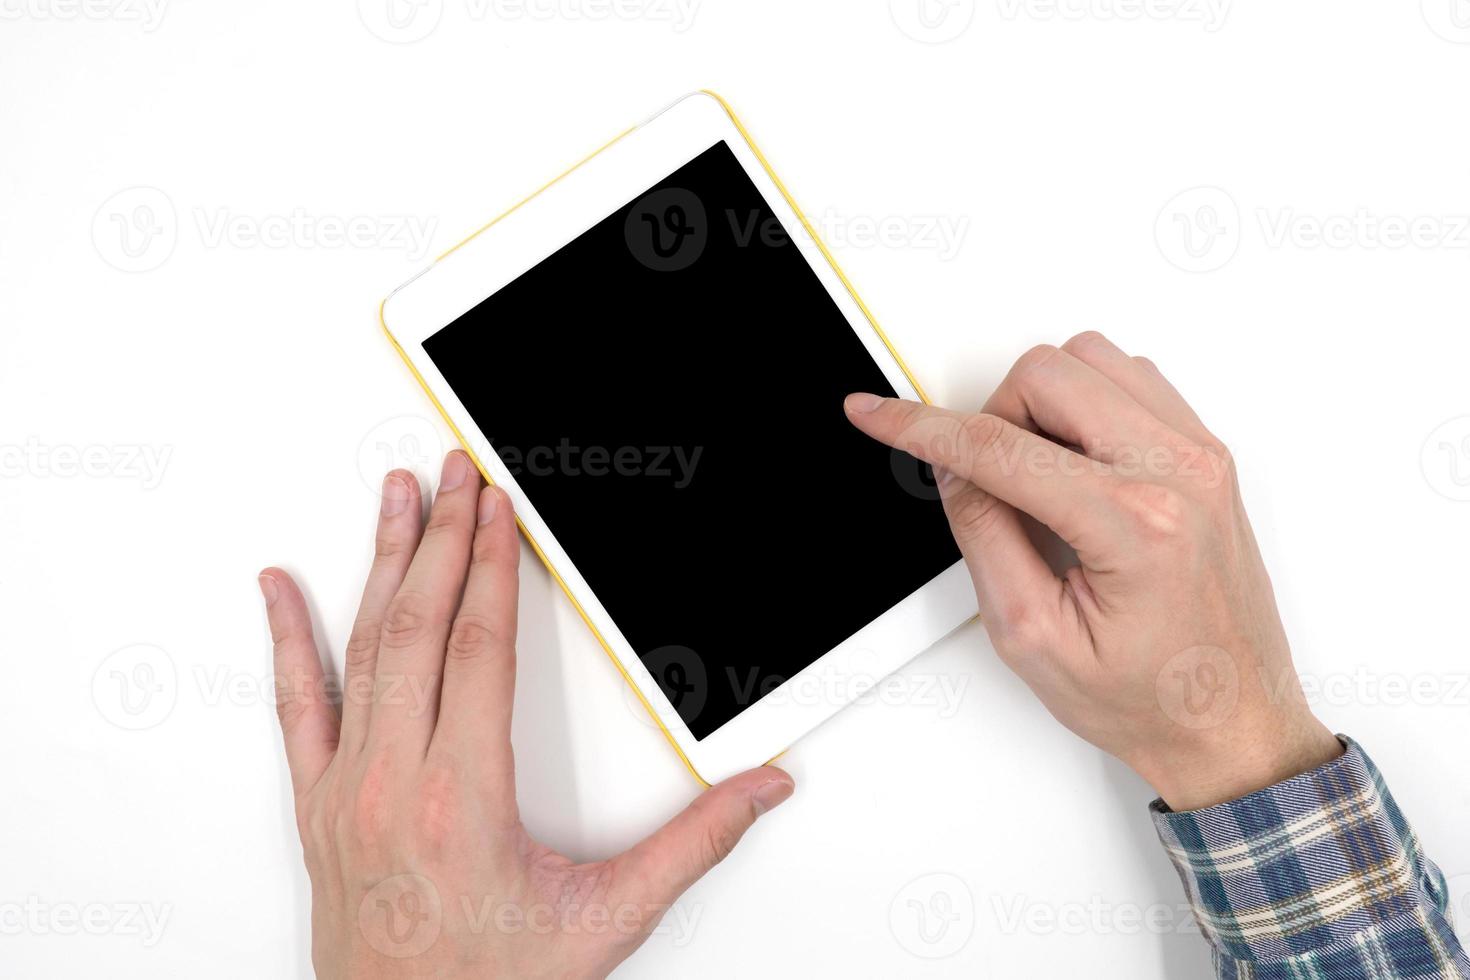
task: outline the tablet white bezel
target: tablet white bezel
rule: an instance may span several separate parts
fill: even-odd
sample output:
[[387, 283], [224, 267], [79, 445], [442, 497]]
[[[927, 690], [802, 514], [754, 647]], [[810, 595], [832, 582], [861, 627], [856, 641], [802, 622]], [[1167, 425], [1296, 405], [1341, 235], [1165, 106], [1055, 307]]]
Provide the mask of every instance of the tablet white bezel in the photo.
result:
[[[393, 292], [382, 305], [382, 325], [488, 479], [508, 492], [526, 535], [695, 775], [709, 784], [770, 759], [976, 613], [975, 596], [962, 562], [957, 563], [705, 738], [696, 740], [521, 489], [423, 348], [423, 341], [716, 142], [725, 141], [896, 391], [908, 399], [922, 396], [722, 101], [709, 93], [692, 93], [625, 134], [465, 242]], [[766, 338], [754, 330], [736, 341], [763, 344]]]

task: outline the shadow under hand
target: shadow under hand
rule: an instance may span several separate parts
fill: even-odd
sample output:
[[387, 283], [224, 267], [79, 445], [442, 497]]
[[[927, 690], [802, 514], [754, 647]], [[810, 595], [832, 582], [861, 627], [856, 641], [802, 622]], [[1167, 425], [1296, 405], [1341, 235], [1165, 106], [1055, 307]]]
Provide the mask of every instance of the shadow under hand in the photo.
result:
[[554, 609], [562, 599], [560, 590], [528, 547], [523, 544], [517, 644], [517, 671], [512, 736], [516, 757], [516, 788], [522, 819], [535, 839], [564, 853], [576, 853], [582, 818], [569, 713], [571, 707], [564, 651]]

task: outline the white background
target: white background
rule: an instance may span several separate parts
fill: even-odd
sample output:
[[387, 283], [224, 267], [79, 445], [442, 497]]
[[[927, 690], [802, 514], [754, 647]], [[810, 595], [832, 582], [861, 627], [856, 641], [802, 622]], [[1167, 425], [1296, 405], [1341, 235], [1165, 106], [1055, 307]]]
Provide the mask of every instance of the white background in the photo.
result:
[[[1463, 0], [1274, 3], [957, 0], [920, 21], [915, 0], [816, 3], [628, 0], [613, 13], [430, 0], [395, 31], [382, 3], [173, 3], [151, 10], [117, 0], [0, 1], [0, 450], [0, 725], [5, 793], [0, 810], [0, 973], [19, 976], [307, 976], [307, 891], [268, 690], [269, 655], [254, 573], [277, 562], [303, 577], [333, 657], [339, 657], [368, 559], [378, 478], [394, 460], [433, 473], [445, 433], [375, 324], [377, 299], [436, 254], [605, 140], [687, 90], [709, 85], [730, 98], [932, 396], [974, 409], [1027, 346], [1095, 327], [1157, 361], [1234, 450], [1301, 669], [1326, 722], [1359, 738], [1378, 761], [1429, 850], [1451, 875], [1470, 875], [1464, 551], [1469, 514], [1470, 444], [1467, 325], [1470, 13]], [[908, 667], [899, 697], [849, 709], [786, 756], [799, 790], [680, 904], [680, 920], [621, 968], [622, 976], [1206, 977], [1209, 965], [1146, 817], [1147, 786], [1052, 722], [970, 626]], [[695, 787], [529, 551], [525, 554], [516, 739], [524, 814], [533, 831], [578, 857], [602, 857], [630, 843], [688, 802]], [[24, 906], [97, 915], [99, 936], [17, 916]], [[160, 936], [125, 920], [133, 906], [167, 917]], [[951, 909], [920, 936], [915, 908]], [[429, 233], [418, 243], [398, 230], [405, 217]], [[361, 218], [349, 245], [331, 233]], [[1414, 242], [1393, 228], [1421, 217]]]

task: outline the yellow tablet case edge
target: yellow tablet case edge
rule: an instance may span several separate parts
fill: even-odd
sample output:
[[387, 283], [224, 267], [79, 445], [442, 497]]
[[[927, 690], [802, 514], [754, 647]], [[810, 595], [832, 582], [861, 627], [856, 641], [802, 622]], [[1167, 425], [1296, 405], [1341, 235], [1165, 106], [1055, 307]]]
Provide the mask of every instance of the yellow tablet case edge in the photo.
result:
[[[727, 101], [715, 91], [700, 90], [718, 102], [818, 247], [923, 402], [929, 403], [928, 397], [831, 253]], [[523, 535], [624, 680], [631, 689], [695, 780], [706, 789], [710, 785], [695, 768], [659, 715], [636, 684], [534, 537], [517, 514], [517, 525]], [[488, 484], [494, 483], [480, 459], [386, 324], [384, 312], [387, 297], [379, 305], [380, 325], [385, 335]], [[440, 261], [590, 160], [635, 130], [636, 126], [624, 131], [438, 256], [434, 262]], [[771, 763], [784, 754], [784, 749], [765, 764]]]

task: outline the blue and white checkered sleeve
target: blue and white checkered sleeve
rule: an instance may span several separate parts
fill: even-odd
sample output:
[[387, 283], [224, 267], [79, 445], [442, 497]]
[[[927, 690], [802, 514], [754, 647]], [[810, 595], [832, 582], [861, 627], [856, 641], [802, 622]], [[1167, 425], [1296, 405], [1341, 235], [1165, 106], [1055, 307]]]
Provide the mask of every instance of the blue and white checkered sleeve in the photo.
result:
[[1373, 763], [1357, 744], [1341, 736], [1346, 752], [1332, 763], [1240, 799], [1198, 811], [1175, 813], [1159, 800], [1150, 807], [1157, 831], [1181, 878], [1202, 931], [1213, 947], [1218, 976], [1224, 980], [1325, 980], [1424, 978], [1470, 980], [1470, 960], [1450, 925], [1447, 889], [1442, 874], [1425, 856]]

